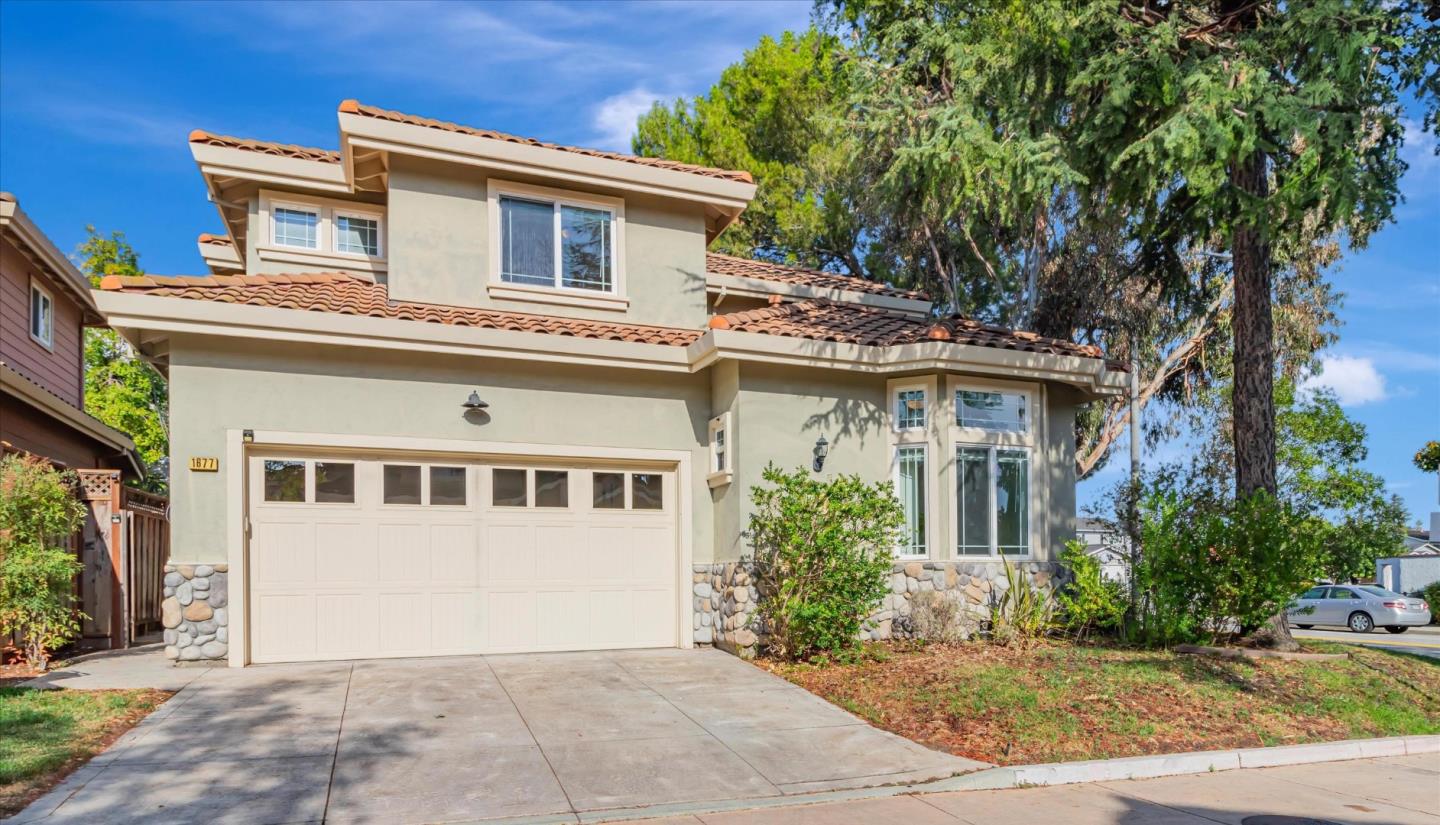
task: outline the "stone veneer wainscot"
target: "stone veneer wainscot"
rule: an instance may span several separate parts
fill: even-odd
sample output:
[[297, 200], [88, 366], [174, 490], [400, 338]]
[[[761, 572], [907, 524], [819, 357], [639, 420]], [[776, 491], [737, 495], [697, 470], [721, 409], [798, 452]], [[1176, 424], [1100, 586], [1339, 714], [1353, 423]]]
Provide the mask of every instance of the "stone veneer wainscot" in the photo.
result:
[[180, 662], [225, 662], [228, 654], [228, 565], [167, 563], [165, 568], [162, 618], [166, 658]]
[[[877, 641], [906, 636], [913, 601], [918, 592], [939, 592], [961, 604], [962, 608], [981, 619], [989, 619], [989, 606], [1000, 598], [1007, 586], [1003, 563], [998, 561], [902, 561], [894, 564], [889, 580], [889, 590], [878, 611], [866, 619], [861, 631], [862, 638]], [[755, 610], [759, 596], [746, 563], [695, 564], [693, 575], [693, 638], [697, 644], [714, 646], [743, 658], [754, 658], [762, 632]], [[1064, 568], [1053, 562], [1018, 561], [1011, 564], [1035, 586], [1050, 592], [1059, 584]]]

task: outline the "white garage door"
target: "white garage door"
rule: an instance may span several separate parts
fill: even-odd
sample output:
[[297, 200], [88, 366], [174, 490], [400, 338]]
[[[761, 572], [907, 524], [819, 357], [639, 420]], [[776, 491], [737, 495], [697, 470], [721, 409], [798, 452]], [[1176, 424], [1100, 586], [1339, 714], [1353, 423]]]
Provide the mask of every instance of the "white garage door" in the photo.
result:
[[249, 597], [252, 662], [261, 662], [674, 646], [678, 643], [675, 475], [671, 470], [638, 467], [497, 463], [428, 458], [273, 456], [250, 459]]

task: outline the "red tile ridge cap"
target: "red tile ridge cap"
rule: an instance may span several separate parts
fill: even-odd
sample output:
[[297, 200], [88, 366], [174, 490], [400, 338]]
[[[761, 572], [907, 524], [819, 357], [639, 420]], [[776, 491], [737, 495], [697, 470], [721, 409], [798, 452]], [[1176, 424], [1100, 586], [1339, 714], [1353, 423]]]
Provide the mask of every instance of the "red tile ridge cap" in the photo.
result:
[[339, 163], [341, 159], [340, 151], [270, 141], [219, 134], [200, 129], [193, 129], [188, 136], [188, 142], [193, 143], [203, 143], [223, 147], [269, 154], [275, 154], [298, 159], [329, 163]]
[[231, 238], [226, 234], [200, 233], [198, 237], [198, 243], [205, 244], [214, 244], [233, 245]]

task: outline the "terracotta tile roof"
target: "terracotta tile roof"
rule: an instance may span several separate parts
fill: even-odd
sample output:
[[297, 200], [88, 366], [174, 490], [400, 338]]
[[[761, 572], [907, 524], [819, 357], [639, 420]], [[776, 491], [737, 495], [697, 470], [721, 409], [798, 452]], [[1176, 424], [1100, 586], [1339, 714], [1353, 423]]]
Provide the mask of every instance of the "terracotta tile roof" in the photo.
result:
[[581, 154], [722, 179], [753, 183], [753, 179], [749, 172], [738, 170], [728, 170], [683, 163], [667, 160], [550, 143], [491, 130], [481, 129], [362, 104], [353, 99], [342, 101], [338, 111], [401, 123], [532, 146]]
[[707, 253], [707, 272], [722, 275], [756, 279], [824, 289], [832, 289], [921, 300], [929, 300], [925, 294], [917, 291], [897, 289], [882, 283], [840, 274], [785, 265], [715, 253]]
[[269, 155], [338, 164], [341, 160], [341, 154], [337, 151], [214, 134], [197, 129], [190, 133], [188, 142], [256, 152]]
[[233, 242], [229, 236], [225, 234], [201, 233], [198, 237], [198, 243], [216, 245], [233, 245]]
[[344, 273], [251, 276], [247, 275], [191, 277], [141, 276], [135, 277], [107, 276], [100, 281], [103, 290], [287, 309], [293, 309], [513, 331], [541, 333], [582, 338], [678, 346], [686, 346], [704, 334], [699, 330], [582, 320], [540, 315], [388, 300], [387, 287]]
[[920, 321], [868, 307], [818, 299], [711, 317], [710, 328], [869, 346], [888, 347], [934, 340], [994, 348], [1048, 354], [1097, 358], [1103, 356], [1098, 347], [1042, 337], [1033, 333], [984, 324], [956, 316], [936, 321]]

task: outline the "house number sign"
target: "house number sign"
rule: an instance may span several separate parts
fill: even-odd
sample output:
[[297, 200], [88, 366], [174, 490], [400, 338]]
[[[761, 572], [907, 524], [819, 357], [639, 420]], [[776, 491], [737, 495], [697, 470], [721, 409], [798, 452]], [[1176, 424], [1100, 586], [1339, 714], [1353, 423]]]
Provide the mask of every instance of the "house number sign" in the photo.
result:
[[189, 460], [189, 470], [197, 472], [218, 472], [219, 466], [219, 459], [216, 457], [191, 457]]

